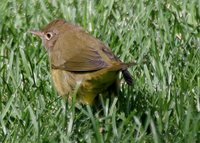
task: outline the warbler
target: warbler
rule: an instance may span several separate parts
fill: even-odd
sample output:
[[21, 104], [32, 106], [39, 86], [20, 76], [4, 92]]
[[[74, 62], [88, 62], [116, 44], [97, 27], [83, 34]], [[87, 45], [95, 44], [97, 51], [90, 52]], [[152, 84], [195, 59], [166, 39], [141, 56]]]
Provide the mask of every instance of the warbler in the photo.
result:
[[133, 81], [132, 77], [127, 69], [131, 64], [120, 61], [112, 52], [109, 47], [99, 40], [88, 33], [79, 26], [65, 21], [66, 20], [59, 19], [53, 21], [46, 26], [42, 30], [36, 31], [34, 30], [30, 32], [35, 35], [39, 36], [42, 40], [48, 54], [51, 70], [51, 74], [55, 87], [60, 95], [72, 99], [72, 96], [75, 95], [78, 101], [84, 104], [93, 104], [95, 99], [100, 95], [105, 96], [116, 95], [119, 89], [119, 72], [121, 72], [124, 78], [128, 85], [132, 85]]

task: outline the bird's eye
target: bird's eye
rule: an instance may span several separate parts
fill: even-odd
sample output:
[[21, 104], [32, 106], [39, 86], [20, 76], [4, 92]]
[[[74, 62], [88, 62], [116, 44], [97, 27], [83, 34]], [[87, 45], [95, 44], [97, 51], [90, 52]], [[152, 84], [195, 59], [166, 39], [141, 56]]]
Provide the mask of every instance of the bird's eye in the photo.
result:
[[45, 36], [46, 40], [50, 40], [53, 36], [54, 35], [50, 32], [46, 33]]

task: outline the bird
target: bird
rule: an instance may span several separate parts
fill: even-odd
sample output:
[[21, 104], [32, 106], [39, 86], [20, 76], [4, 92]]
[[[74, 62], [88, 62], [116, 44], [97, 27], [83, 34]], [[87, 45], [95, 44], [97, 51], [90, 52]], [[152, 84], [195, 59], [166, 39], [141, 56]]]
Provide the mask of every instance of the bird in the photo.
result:
[[131, 86], [133, 85], [133, 80], [132, 76], [128, 70], [129, 67], [133, 65], [132, 63], [126, 63], [122, 62], [119, 58], [115, 56], [109, 47], [101, 41], [87, 32], [82, 27], [72, 23], [68, 22], [63, 19], [56, 19], [51, 22], [45, 26], [42, 30], [33, 30], [29, 31], [34, 35], [39, 36], [42, 40], [44, 46], [48, 54], [50, 69], [52, 80], [57, 91], [60, 96], [67, 97], [71, 102], [74, 96], [76, 96], [76, 100], [81, 103], [91, 105], [95, 104], [95, 99], [101, 96], [106, 98], [112, 95], [117, 96], [119, 91], [120, 87], [119, 73], [121, 72], [127, 84]]

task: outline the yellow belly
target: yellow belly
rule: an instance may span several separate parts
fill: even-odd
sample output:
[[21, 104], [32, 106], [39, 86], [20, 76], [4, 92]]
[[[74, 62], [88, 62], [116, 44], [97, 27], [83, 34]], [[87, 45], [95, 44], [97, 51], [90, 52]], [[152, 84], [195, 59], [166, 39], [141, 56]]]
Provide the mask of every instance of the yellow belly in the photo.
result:
[[[63, 96], [68, 96], [70, 100], [71, 98], [71, 96], [75, 94], [77, 95], [77, 100], [85, 104], [92, 104], [96, 96], [102, 93], [106, 92], [106, 91], [110, 85], [111, 86], [118, 78], [118, 72], [114, 71], [108, 71], [103, 69], [95, 72], [85, 73], [74, 73], [57, 69], [52, 69], [51, 73], [54, 84], [59, 94]], [[77, 86], [77, 88], [79, 89], [75, 90]], [[76, 91], [77, 91], [77, 93], [73, 93]]]

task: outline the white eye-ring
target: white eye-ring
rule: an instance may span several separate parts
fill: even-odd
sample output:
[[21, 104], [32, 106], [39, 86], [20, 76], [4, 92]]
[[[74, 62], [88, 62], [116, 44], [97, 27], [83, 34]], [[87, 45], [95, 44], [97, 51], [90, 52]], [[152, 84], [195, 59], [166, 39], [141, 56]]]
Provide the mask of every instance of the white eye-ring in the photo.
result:
[[50, 40], [53, 36], [54, 35], [50, 32], [47, 32], [45, 35], [46, 40]]

